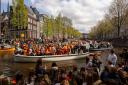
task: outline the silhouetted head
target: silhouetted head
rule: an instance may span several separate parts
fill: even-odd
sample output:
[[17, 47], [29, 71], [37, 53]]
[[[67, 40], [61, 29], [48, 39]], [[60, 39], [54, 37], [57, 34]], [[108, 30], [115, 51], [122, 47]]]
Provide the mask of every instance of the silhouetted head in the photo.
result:
[[88, 63], [90, 59], [87, 57], [86, 57], [85, 61], [86, 59], [86, 63]]
[[37, 61], [38, 66], [39, 65], [42, 65], [42, 59], [40, 57]]
[[56, 67], [57, 65], [54, 61], [52, 64], [52, 67]]
[[104, 71], [105, 71], [109, 72], [109, 68], [110, 67], [106, 66], [104, 67]]
[[127, 49], [125, 48], [124, 47], [123, 52], [127, 52]]
[[80, 71], [85, 72], [85, 68], [83, 67], [81, 67]]
[[73, 66], [73, 71], [77, 71], [77, 66]]
[[112, 55], [113, 54], [115, 53], [113, 49], [110, 51]]

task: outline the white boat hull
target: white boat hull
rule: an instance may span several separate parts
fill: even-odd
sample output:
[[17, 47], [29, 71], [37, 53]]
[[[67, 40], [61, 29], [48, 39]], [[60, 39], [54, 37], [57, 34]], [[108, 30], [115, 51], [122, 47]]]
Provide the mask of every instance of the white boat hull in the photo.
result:
[[19, 55], [15, 55], [14, 57], [14, 61], [17, 62], [37, 62], [38, 59], [41, 58], [43, 62], [44, 61], [48, 62], [57, 61], [62, 61], [71, 60], [84, 58], [90, 55], [90, 53], [84, 53], [86, 54], [76, 55], [78, 54], [64, 55], [56, 55], [42, 56], [31, 56]]
[[113, 49], [112, 47], [108, 48], [101, 48], [97, 49], [99, 48], [95, 49], [97, 48], [93, 49], [90, 49], [90, 51], [101, 51]]

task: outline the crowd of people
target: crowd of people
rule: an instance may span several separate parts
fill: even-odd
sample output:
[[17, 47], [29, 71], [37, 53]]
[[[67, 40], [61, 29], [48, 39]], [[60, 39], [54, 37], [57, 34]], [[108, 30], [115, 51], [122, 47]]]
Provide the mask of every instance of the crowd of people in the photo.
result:
[[[53, 62], [50, 68], [48, 70], [46, 67], [43, 63], [41, 59], [38, 60], [36, 64], [35, 69], [29, 71], [28, 76], [24, 78], [24, 75], [21, 73], [17, 73], [14, 78], [14, 80], [12, 80], [13, 84], [14, 85], [128, 85], [128, 53], [127, 49], [124, 49], [120, 56], [122, 58], [121, 62], [118, 62], [118, 58], [114, 51], [115, 50], [111, 50], [106, 60], [104, 61], [103, 61], [100, 59], [99, 58], [100, 55], [94, 54], [89, 55], [91, 56], [86, 57], [85, 62], [85, 63], [80, 69], [75, 65], [73, 66], [69, 69], [66, 68], [68, 67], [57, 67], [59, 66], [55, 63], [57, 62]], [[104, 66], [101, 65], [105, 62], [106, 62]], [[1, 84], [4, 85], [8, 85], [6, 84]], [[4, 83], [6, 83], [5, 81]]]
[[90, 50], [91, 49], [104, 47], [108, 47], [112, 45], [108, 42], [101, 42], [103, 41], [99, 42], [90, 40], [76, 40], [65, 42], [52, 42], [52, 41], [45, 43], [38, 43], [34, 41], [30, 40], [25, 42], [19, 41], [15, 41], [14, 43], [16, 48], [16, 52], [15, 53], [17, 54], [28, 55], [32, 56], [37, 55], [35, 56], [44, 55], [56, 55], [67, 54], [84, 53]]

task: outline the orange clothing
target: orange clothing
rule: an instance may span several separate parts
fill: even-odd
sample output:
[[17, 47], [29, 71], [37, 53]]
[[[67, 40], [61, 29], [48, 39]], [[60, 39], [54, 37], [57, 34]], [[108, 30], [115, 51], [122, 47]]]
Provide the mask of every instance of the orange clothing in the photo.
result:
[[74, 45], [71, 45], [71, 48], [74, 48]]
[[26, 56], [28, 51], [24, 49], [23, 52], [24, 56], [25, 54]]
[[50, 53], [52, 53], [52, 47], [50, 47], [48, 48]]
[[40, 54], [40, 49], [38, 48], [36, 48], [36, 54]]
[[48, 48], [45, 50], [45, 54], [50, 54], [50, 52]]
[[63, 49], [63, 50], [67, 50], [68, 48], [68, 46], [64, 46]]

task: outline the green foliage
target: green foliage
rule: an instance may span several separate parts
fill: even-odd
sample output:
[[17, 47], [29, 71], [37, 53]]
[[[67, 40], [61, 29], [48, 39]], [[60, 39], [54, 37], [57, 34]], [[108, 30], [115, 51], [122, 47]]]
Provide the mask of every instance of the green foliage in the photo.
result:
[[120, 31], [128, 26], [128, 22], [127, 24], [128, 20], [128, 0], [114, 0], [110, 6], [110, 7], [107, 14], [106, 13], [106, 18], [101, 21], [94, 27], [92, 29], [90, 32], [89, 36], [91, 37], [89, 38], [101, 39], [105, 39], [118, 38], [123, 36], [124, 34], [121, 32]]
[[53, 26], [52, 19], [48, 17], [44, 17], [44, 19], [43, 30], [44, 34], [48, 37], [51, 37], [53, 35], [53, 31], [52, 24]]
[[[13, 27], [13, 28], [22, 29], [26, 28], [26, 27], [28, 23], [28, 13], [26, 8], [24, 4], [24, 0], [15, 0], [13, 1], [12, 14], [11, 19], [11, 23]], [[15, 2], [15, 3], [14, 4], [14, 2]]]
[[42, 27], [44, 34], [48, 37], [50, 37], [55, 36], [59, 38], [60, 36], [63, 37], [71, 37], [69, 38], [74, 37], [78, 38], [81, 37], [81, 33], [79, 31], [72, 27], [72, 23], [71, 19], [70, 19], [66, 17], [62, 17], [60, 13], [58, 16], [54, 18], [55, 17], [51, 17], [45, 16], [44, 19], [43, 29]]
[[122, 29], [124, 24], [125, 24], [127, 17], [128, 19], [128, 13], [127, 15], [128, 9], [128, 0], [114, 0], [111, 5], [109, 9], [109, 14], [108, 12], [107, 17], [113, 26], [114, 28], [115, 33], [116, 31], [116, 37], [121, 37], [120, 34], [121, 29]]
[[112, 34], [113, 29], [113, 25], [110, 23], [108, 19], [103, 19], [105, 20], [100, 21], [97, 25], [92, 28], [89, 34], [89, 38], [102, 39], [106, 38], [106, 36], [110, 34], [111, 32]]

